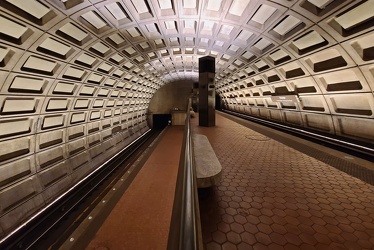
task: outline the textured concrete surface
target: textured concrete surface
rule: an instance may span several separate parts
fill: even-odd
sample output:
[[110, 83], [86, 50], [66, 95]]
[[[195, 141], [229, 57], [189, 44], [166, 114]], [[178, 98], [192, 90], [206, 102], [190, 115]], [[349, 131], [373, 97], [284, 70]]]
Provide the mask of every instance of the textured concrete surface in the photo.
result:
[[[172, 83], [166, 84], [159, 89], [152, 97], [149, 104], [148, 111], [148, 121], [151, 127], [153, 127], [153, 119], [152, 114], [171, 114], [171, 110], [185, 110], [188, 102], [188, 98], [191, 96], [192, 82], [190, 81], [181, 81], [183, 80]], [[175, 125], [180, 125], [179, 123]]]
[[221, 179], [222, 171], [222, 167], [208, 139], [205, 135], [198, 134], [194, 134], [192, 138], [193, 138], [193, 146], [195, 161], [196, 170], [197, 184], [198, 188], [206, 188], [217, 184]]
[[220, 249], [374, 249], [374, 187], [341, 171], [281, 143], [225, 118], [221, 115], [217, 115], [216, 127], [206, 128], [197, 126], [197, 119], [192, 119], [196, 126], [192, 126], [194, 133], [206, 134], [223, 167], [222, 182], [210, 190], [210, 196], [200, 199], [200, 206], [204, 244], [207, 250]]

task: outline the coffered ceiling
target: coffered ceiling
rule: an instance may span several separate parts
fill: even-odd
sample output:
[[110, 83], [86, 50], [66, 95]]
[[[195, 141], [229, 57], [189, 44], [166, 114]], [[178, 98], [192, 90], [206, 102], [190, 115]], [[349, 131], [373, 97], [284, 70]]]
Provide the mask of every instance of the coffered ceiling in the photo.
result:
[[[352, 27], [359, 25], [372, 18], [373, 1], [364, 1], [359, 7], [340, 16], [331, 15], [332, 11], [347, 5], [354, 1], [340, 0], [301, 0], [297, 1], [287, 0], [179, 0], [109, 0], [105, 1], [95, 0], [70, 0], [28, 1], [6, 0], [2, 5], [9, 10], [18, 10], [18, 14], [38, 25], [40, 29], [45, 30], [86, 50], [107, 59], [125, 69], [133, 68], [136, 74], [154, 76], [156, 82], [160, 84], [178, 79], [197, 79], [198, 57], [211, 55], [216, 58], [217, 82], [219, 86], [237, 78], [249, 71], [256, 72], [263, 67], [273, 67], [283, 61], [294, 60], [306, 54], [312, 48], [320, 48], [338, 43], [347, 36]], [[40, 46], [54, 54], [64, 46], [51, 39]], [[79, 59], [83, 64], [91, 60], [87, 55]], [[359, 19], [355, 16], [355, 12], [363, 12]], [[17, 35], [24, 34], [21, 30], [16, 29]], [[64, 47], [67, 51], [64, 55], [68, 58], [68, 47]]]

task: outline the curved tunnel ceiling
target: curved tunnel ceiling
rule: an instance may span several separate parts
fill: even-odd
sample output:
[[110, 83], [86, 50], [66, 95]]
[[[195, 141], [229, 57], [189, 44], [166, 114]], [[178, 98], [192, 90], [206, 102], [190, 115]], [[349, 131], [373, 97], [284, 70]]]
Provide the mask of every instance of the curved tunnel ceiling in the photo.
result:
[[[7, 9], [26, 19], [40, 29], [47, 30], [51, 38], [56, 36], [58, 40], [68, 40], [90, 53], [77, 58], [77, 49], [65, 44], [60, 44], [52, 39], [46, 40], [40, 37], [34, 44], [35, 48], [50, 55], [59, 56], [69, 62], [77, 63], [95, 69], [98, 64], [88, 55], [99, 56], [110, 62], [102, 71], [110, 72], [114, 69], [112, 63], [120, 68], [131, 69], [136, 75], [147, 76], [157, 85], [177, 79], [192, 79], [197, 80], [198, 58], [207, 55], [216, 57], [217, 81], [219, 86], [241, 77], [250, 71], [257, 72], [264, 68], [269, 68], [288, 60], [294, 60], [317, 48], [330, 47], [344, 40], [349, 34], [353, 27], [361, 24], [370, 19], [373, 5], [372, 0], [365, 3], [358, 9], [365, 10], [362, 20], [349, 20], [356, 14], [350, 13], [341, 17], [327, 16], [333, 11], [353, 1], [313, 0], [303, 0], [299, 1], [281, 0], [266, 1], [262, 0], [183, 0], [179, 1], [167, 0], [136, 0], [110, 1], [67, 0], [63, 1], [53, 0], [44, 2], [7, 0], [2, 5]], [[31, 36], [23, 47], [27, 48], [34, 41]], [[27, 32], [23, 33], [19, 30], [22, 40], [26, 40]], [[124, 73], [119, 70], [118, 75], [122, 77]], [[8, 34], [12, 40], [14, 34]], [[300, 33], [302, 37], [294, 39]], [[64, 48], [64, 52], [57, 49]]]

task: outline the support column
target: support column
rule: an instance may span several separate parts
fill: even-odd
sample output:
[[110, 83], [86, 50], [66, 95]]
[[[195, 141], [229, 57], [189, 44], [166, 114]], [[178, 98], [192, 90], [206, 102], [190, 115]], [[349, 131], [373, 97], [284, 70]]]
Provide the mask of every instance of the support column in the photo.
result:
[[208, 127], [215, 126], [215, 85], [214, 81], [215, 75], [215, 58], [210, 56], [208, 56], [199, 58], [199, 126], [203, 126]]

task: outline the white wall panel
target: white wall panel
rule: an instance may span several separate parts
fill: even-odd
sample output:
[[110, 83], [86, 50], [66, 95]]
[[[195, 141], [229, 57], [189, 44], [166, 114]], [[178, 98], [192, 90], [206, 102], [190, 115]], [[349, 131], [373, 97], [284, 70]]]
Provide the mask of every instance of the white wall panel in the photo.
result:
[[352, 116], [374, 117], [374, 98], [372, 93], [365, 93], [363, 94], [345, 94], [327, 95], [327, 99], [330, 109], [333, 114], [338, 114]]
[[369, 65], [360, 67], [360, 69], [363, 73], [372, 91], [374, 91], [374, 65]]
[[333, 116], [333, 118], [337, 134], [342, 136], [349, 137], [353, 139], [360, 139], [370, 143], [374, 140], [373, 124], [373, 119], [363, 119], [352, 117], [337, 116]]
[[52, 146], [56, 146], [57, 145], [65, 142], [64, 137], [65, 139], [65, 130], [64, 130], [58, 129], [60, 130], [56, 130], [44, 133], [39, 133], [37, 136], [37, 151], [40, 150], [48, 148]]
[[292, 125], [297, 126], [301, 126], [302, 124], [302, 118], [300, 112], [284, 111], [282, 111], [283, 119], [284, 122], [289, 124]]
[[373, 23], [372, 17], [374, 12], [373, 9], [373, 2], [370, 0], [366, 1], [362, 0], [360, 1], [354, 1], [325, 20], [326, 21], [321, 22], [321, 26], [334, 37], [339, 41], [343, 41], [348, 39], [355, 35], [360, 34], [372, 29]]
[[10, 118], [4, 118], [0, 120], [0, 141], [3, 140], [10, 139], [15, 137], [24, 136], [31, 134], [35, 132], [34, 125], [34, 124], [37, 120], [37, 116], [28, 116], [30, 117]]
[[336, 71], [329, 73], [313, 76], [319, 85], [321, 90], [326, 94], [331, 93], [346, 93], [369, 92], [370, 88], [361, 72], [358, 68], [351, 68], [351, 69]]
[[27, 136], [19, 138], [5, 141], [1, 141], [0, 144], [0, 163], [3, 164], [11, 159], [13, 160], [22, 157], [26, 156], [29, 154], [34, 153], [35, 149], [35, 146], [34, 137], [30, 136]]
[[[18, 222], [23, 221], [45, 205], [43, 197], [39, 193], [41, 189], [40, 185], [35, 177], [31, 177], [27, 179], [17, 183], [5, 189], [0, 191], [1, 200], [7, 201], [6, 203], [2, 203], [1, 209], [1, 213], [0, 222], [2, 229], [6, 232], [14, 228], [14, 225], [20, 223]], [[18, 194], [20, 195], [13, 195]]]
[[45, 131], [51, 129], [57, 128], [58, 127], [62, 127], [69, 122], [67, 118], [67, 114], [63, 113], [59, 114], [47, 115], [44, 115], [40, 116], [37, 124], [38, 128], [37, 126], [38, 131]]
[[362, 35], [358, 37], [356, 37], [341, 44], [344, 48], [352, 57], [357, 64], [360, 65], [371, 63], [373, 63], [374, 57], [374, 51], [373, 53], [374, 47], [374, 34], [373, 32], [369, 32]]
[[302, 113], [304, 125], [307, 128], [324, 132], [330, 133], [334, 133], [334, 127], [332, 118], [328, 115], [317, 114], [309, 113]]
[[29, 156], [16, 161], [1, 165], [0, 170], [0, 190], [9, 185], [24, 178], [32, 175], [36, 172], [34, 156]]

